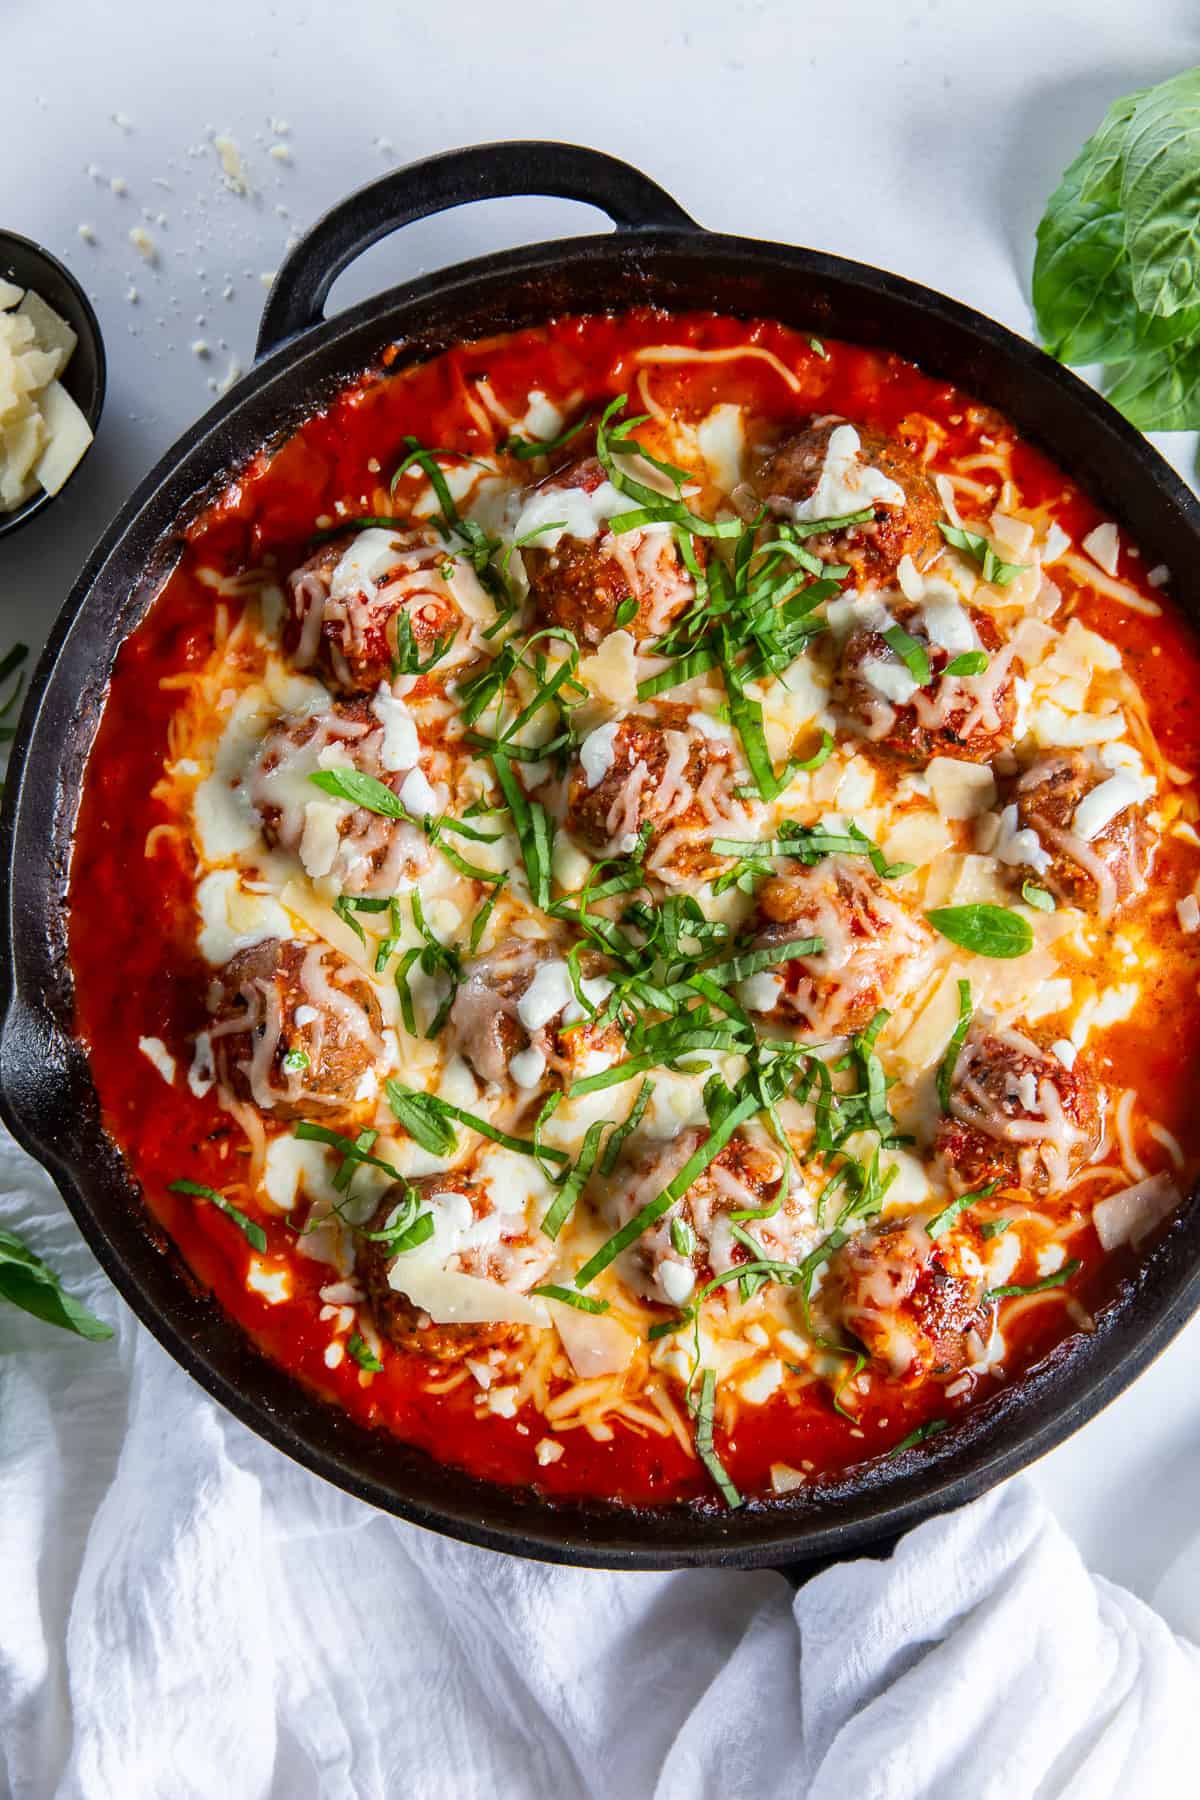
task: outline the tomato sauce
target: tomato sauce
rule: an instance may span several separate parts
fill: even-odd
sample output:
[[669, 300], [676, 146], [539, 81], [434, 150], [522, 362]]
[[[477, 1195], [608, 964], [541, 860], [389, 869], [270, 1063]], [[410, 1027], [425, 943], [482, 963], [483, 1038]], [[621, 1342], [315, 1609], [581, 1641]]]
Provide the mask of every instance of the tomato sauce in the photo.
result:
[[[974, 451], [998, 425], [997, 417], [895, 355], [829, 341], [821, 347], [777, 324], [646, 311], [576, 319], [457, 349], [415, 368], [372, 373], [239, 474], [223, 494], [185, 527], [180, 562], [141, 626], [122, 644], [85, 782], [72, 868], [70, 930], [79, 1034], [88, 1048], [107, 1130], [143, 1191], [146, 1205], [201, 1283], [269, 1357], [348, 1414], [492, 1481], [643, 1504], [713, 1497], [702, 1465], [676, 1441], [618, 1424], [610, 1441], [596, 1441], [582, 1428], [561, 1435], [563, 1458], [543, 1467], [535, 1454], [546, 1425], [528, 1406], [513, 1419], [477, 1412], [472, 1381], [437, 1394], [447, 1373], [414, 1355], [391, 1354], [383, 1374], [365, 1375], [349, 1357], [328, 1368], [319, 1289], [331, 1278], [327, 1266], [293, 1254], [293, 1227], [279, 1218], [266, 1221], [267, 1253], [257, 1258], [238, 1228], [214, 1207], [167, 1192], [178, 1175], [227, 1188], [247, 1152], [239, 1129], [211, 1095], [194, 1098], [181, 1075], [169, 1090], [138, 1048], [139, 1037], [159, 1037], [186, 1070], [189, 1036], [203, 1025], [209, 971], [195, 956], [192, 857], [180, 835], [147, 836], [174, 816], [159, 784], [178, 695], [169, 680], [208, 661], [217, 643], [217, 600], [200, 567], [227, 574], [272, 563], [283, 573], [308, 554], [314, 532], [345, 518], [388, 510], [388, 475], [405, 455], [405, 437], [472, 455], [493, 451], [499, 434], [477, 398], [480, 378], [516, 418], [535, 389], [574, 414], [626, 391], [638, 412], [636, 350], [669, 342], [708, 352], [752, 347], [736, 360], [657, 365], [646, 375], [655, 403], [694, 419], [731, 400], [779, 426], [831, 411], [891, 433], [918, 414], [945, 432], [944, 462]], [[743, 1492], [768, 1489], [771, 1463], [784, 1462], [821, 1479], [876, 1457], [947, 1407], [940, 1385], [873, 1384], [856, 1421], [839, 1414], [825, 1385], [814, 1383], [800, 1397], [742, 1410], [732, 1439], [716, 1432], [722, 1460]], [[1200, 763], [1200, 648], [1168, 603], [1158, 619], [1087, 602], [1081, 616], [1118, 640], [1168, 758], [1193, 772]], [[1142, 1016], [1111, 1033], [1110, 1053], [1154, 1090], [1156, 1113], [1194, 1161], [1200, 1146], [1190, 1062], [1200, 1034], [1194, 967], [1162, 976], [1167, 992], [1146, 995]], [[1024, 507], [1055, 501], [1055, 515], [1076, 542], [1101, 519], [1089, 500], [1033, 447], [1018, 443], [1014, 463]], [[1074, 1328], [1060, 1294], [1025, 1311], [1009, 1338], [1008, 1380]], [[1134, 1266], [1128, 1252], [1103, 1259], [1089, 1226], [1072, 1245], [1086, 1265], [1071, 1292], [1095, 1313]], [[291, 1298], [274, 1304], [245, 1284], [252, 1259], [291, 1270]], [[1194, 856], [1167, 844], [1160, 866], [1167, 881], [1195, 875]], [[1151, 596], [1140, 561], [1125, 547], [1120, 576]], [[998, 1385], [987, 1375], [976, 1381], [975, 1401]], [[774, 357], [795, 373], [795, 386], [783, 378]]]

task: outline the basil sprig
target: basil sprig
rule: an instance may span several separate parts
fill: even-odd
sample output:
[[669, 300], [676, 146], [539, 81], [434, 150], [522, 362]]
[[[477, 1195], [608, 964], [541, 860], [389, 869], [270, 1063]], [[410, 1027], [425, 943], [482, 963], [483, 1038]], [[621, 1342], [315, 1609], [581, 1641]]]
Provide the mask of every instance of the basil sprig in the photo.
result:
[[250, 1219], [216, 1190], [181, 1177], [168, 1184], [168, 1191], [195, 1198], [215, 1206], [234, 1223], [254, 1249], [261, 1253], [267, 1250], [267, 1239], [262, 1227]]
[[1026, 565], [1011, 563], [1002, 560], [989, 541], [980, 534], [939, 520], [939, 528], [946, 541], [972, 558], [980, 567], [981, 577], [984, 582], [1006, 587], [1025, 571]]
[[42, 1321], [59, 1327], [91, 1341], [102, 1341], [113, 1337], [112, 1328], [89, 1311], [64, 1288], [58, 1275], [33, 1251], [11, 1232], [0, 1228], [0, 1298]]

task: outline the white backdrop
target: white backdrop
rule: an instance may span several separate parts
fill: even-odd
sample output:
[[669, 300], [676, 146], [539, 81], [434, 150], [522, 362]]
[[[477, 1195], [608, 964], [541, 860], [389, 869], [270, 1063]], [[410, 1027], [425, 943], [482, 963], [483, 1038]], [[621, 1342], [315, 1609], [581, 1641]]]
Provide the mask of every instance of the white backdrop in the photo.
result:
[[[623, 155], [655, 176], [706, 226], [820, 246], [912, 275], [1028, 332], [1027, 279], [1036, 217], [1059, 174], [1110, 99], [1200, 60], [1200, 24], [1191, 0], [1145, 0], [1139, 7], [1021, 0], [999, 9], [946, 0], [847, 0], [827, 8], [790, 0], [613, 0], [588, 8], [567, 0], [344, 6], [201, 1], [0, 0], [6, 143], [0, 174], [0, 223], [43, 241], [81, 275], [99, 311], [110, 357], [109, 398], [98, 444], [67, 500], [0, 548], [0, 650], [17, 635], [37, 647], [90, 544], [139, 477], [211, 400], [208, 383], [249, 362], [265, 286], [289, 239], [339, 196], [395, 163], [460, 143], [518, 135], [576, 139]], [[1138, 1386], [1038, 1468], [1037, 1481], [1092, 1565], [1149, 1597], [1191, 1530], [1200, 1466], [1199, 1323], [1190, 1327]], [[332, 304], [343, 305], [404, 277], [494, 247], [592, 227], [594, 214], [563, 202], [503, 201], [424, 223], [374, 250], [338, 283]], [[242, 150], [252, 193], [239, 196], [224, 186], [212, 136], [228, 134]], [[157, 243], [158, 263], [143, 263], [127, 234], [140, 224]], [[1162, 446], [1190, 474], [1193, 443], [1176, 437]]]

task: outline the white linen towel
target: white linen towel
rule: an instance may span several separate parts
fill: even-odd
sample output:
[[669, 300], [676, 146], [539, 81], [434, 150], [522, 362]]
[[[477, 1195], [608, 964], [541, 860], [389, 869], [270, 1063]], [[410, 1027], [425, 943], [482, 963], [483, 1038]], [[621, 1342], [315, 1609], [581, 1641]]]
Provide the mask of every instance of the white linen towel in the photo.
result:
[[1015, 1482], [908, 1535], [891, 1560], [843, 1563], [793, 1594], [778, 1575], [715, 1571], [623, 1576], [522, 1562], [453, 1543], [380, 1515], [302, 1471], [223, 1413], [170, 1361], [107, 1286], [45, 1177], [0, 1131], [0, 1223], [23, 1234], [118, 1332], [113, 1343], [88, 1345], [0, 1306], [0, 1764], [13, 1800], [345, 1800], [573, 1797], [854, 1800], [1130, 1800], [1195, 1790], [1200, 1654], [1135, 1597], [1084, 1570], [1076, 1551], [1026, 1483]]

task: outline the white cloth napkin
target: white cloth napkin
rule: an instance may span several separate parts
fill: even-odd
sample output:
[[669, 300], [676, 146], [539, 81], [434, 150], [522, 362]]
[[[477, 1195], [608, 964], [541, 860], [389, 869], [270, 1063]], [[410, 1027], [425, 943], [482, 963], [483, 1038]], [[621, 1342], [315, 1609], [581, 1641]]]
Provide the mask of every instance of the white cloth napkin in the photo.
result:
[[794, 1596], [779, 1576], [718, 1571], [624, 1576], [522, 1562], [456, 1544], [384, 1517], [308, 1475], [225, 1415], [170, 1361], [107, 1286], [45, 1177], [0, 1131], [0, 1223], [21, 1232], [117, 1330], [111, 1344], [86, 1344], [0, 1306], [0, 1765], [16, 1800], [267, 1800], [474, 1800], [474, 1796], [621, 1796], [621, 1800], [801, 1796], [817, 1800], [1133, 1799], [1194, 1790], [1200, 1654], [1135, 1597], [1086, 1573], [1073, 1547], [1027, 1485], [1017, 1482], [910, 1534], [889, 1562], [852, 1561], [820, 1575]]

